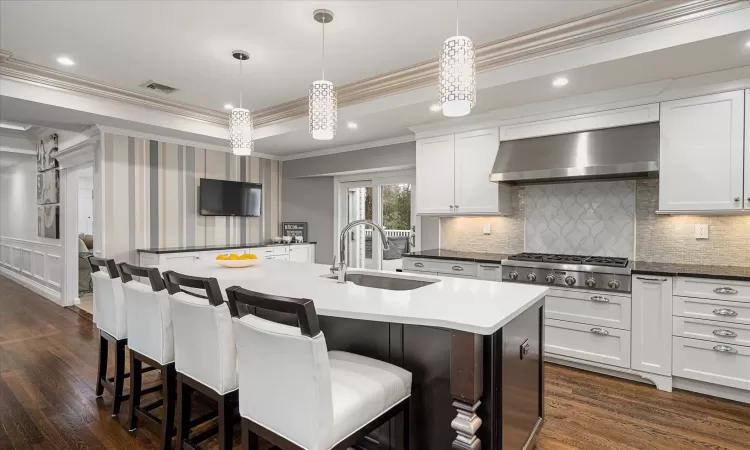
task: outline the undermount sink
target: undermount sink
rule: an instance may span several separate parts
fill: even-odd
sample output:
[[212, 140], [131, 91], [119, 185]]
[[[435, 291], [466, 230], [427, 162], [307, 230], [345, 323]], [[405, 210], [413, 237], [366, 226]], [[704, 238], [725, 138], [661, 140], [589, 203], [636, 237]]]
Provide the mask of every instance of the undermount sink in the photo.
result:
[[[396, 291], [401, 291], [412, 290], [438, 282], [440, 280], [428, 279], [415, 279], [390, 275], [388, 274], [366, 273], [351, 271], [346, 274], [345, 280], [359, 286]], [[325, 278], [333, 279], [337, 279], [337, 275], [326, 275]]]

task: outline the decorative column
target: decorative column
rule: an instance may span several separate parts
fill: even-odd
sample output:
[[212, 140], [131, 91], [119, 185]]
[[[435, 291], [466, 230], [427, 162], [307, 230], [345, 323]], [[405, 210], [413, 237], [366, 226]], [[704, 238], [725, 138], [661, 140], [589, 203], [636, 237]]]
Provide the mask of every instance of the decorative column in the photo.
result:
[[453, 407], [457, 409], [457, 414], [450, 426], [456, 431], [457, 435], [452, 444], [452, 448], [456, 450], [481, 450], [481, 442], [476, 435], [482, 423], [481, 419], [476, 412], [481, 403], [480, 399], [483, 394], [483, 343], [482, 336], [470, 333], [458, 331], [453, 331], [451, 335], [451, 394], [454, 400]]

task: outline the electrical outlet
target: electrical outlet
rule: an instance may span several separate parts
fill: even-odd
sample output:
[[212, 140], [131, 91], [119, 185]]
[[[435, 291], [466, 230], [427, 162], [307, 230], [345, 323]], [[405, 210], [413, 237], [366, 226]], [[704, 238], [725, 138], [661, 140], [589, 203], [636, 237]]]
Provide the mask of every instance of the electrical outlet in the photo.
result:
[[695, 238], [698, 239], [708, 239], [709, 237], [709, 225], [707, 224], [696, 224], [695, 227]]
[[483, 227], [483, 233], [486, 235], [490, 235], [491, 233], [491, 224], [484, 224]]

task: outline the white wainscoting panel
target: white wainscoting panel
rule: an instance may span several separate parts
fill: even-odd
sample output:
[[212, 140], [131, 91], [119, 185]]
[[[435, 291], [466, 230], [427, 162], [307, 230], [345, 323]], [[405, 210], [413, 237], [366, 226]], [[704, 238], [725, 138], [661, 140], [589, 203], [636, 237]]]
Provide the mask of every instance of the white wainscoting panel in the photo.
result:
[[4, 274], [34, 291], [59, 304], [62, 279], [62, 245], [58, 244], [0, 236], [0, 270]]
[[45, 253], [40, 251], [32, 251], [32, 274], [34, 278], [43, 282], [46, 280], [45, 275]]
[[47, 254], [46, 257], [45, 267], [46, 269], [46, 278], [49, 285], [55, 288], [59, 291], [61, 284], [62, 274], [61, 265], [61, 255], [55, 255]]
[[4, 244], [0, 244], [0, 264], [5, 265], [3, 266], [10, 267], [11, 265], [11, 249], [10, 245]]
[[22, 273], [28, 276], [33, 276], [31, 269], [32, 269], [31, 265], [32, 263], [31, 259], [31, 255], [32, 251], [28, 249], [23, 248], [21, 251], [21, 264], [20, 268]]

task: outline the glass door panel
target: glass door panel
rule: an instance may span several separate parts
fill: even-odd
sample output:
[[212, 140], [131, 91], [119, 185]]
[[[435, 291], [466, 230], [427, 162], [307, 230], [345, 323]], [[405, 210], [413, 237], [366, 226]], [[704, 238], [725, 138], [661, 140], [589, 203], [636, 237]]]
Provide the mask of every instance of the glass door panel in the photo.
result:
[[[341, 183], [341, 196], [344, 208], [342, 208], [343, 215], [340, 225], [339, 230], [352, 221], [363, 219], [372, 219], [373, 209], [372, 194], [373, 188], [369, 186], [364, 186], [362, 182]], [[367, 239], [367, 232], [365, 228], [360, 226], [349, 231], [347, 236], [346, 247], [349, 268], [375, 268], [375, 263], [372, 256], [372, 241]]]
[[[390, 242], [390, 248], [382, 251], [382, 270], [395, 270], [402, 267], [401, 259], [403, 254], [411, 252], [415, 244], [415, 228], [413, 224], [412, 203], [412, 183], [397, 183], [391, 184], [381, 184], [379, 190], [380, 194], [379, 203], [381, 211], [381, 223], [385, 229]], [[369, 229], [368, 234], [373, 232]]]

